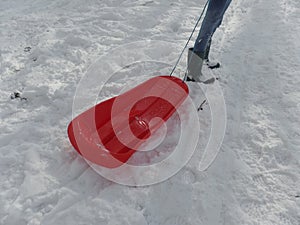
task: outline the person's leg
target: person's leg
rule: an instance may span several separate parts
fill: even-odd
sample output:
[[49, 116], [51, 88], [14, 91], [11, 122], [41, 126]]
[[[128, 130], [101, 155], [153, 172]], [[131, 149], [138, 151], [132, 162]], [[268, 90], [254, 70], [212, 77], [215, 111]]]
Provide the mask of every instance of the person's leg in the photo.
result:
[[208, 60], [209, 58], [209, 54], [211, 45], [212, 39], [210, 38], [207, 44], [204, 54], [203, 58], [204, 60]]
[[204, 19], [199, 33], [194, 45], [194, 49], [193, 51], [197, 53], [200, 57], [204, 58], [206, 54], [208, 56], [207, 52], [206, 52], [208, 48], [211, 41], [212, 36], [221, 23], [225, 12], [229, 5], [231, 1], [232, 0], [210, 0], [208, 6], [206, 14]]
[[[211, 38], [213, 34], [217, 28], [222, 23], [223, 16], [231, 1], [232, 0], [210, 0], [207, 11], [200, 30], [199, 34], [195, 43], [194, 48], [190, 48], [188, 53], [187, 74], [187, 81], [210, 83], [215, 80], [210, 79], [206, 81], [203, 81], [202, 71], [203, 60], [207, 60], [209, 48], [210, 48]], [[216, 68], [220, 66], [219, 62], [217, 65], [209, 68]]]

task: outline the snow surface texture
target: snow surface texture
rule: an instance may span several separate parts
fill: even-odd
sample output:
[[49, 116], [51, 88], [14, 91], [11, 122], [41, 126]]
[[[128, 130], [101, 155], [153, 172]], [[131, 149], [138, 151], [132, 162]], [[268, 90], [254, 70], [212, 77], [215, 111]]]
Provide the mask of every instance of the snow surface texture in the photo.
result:
[[[79, 1], [55, 0], [51, 1], [41, 0], [16, 1], [2, 0], [0, 4], [0, 72], [1, 76], [0, 91], [0, 152], [0, 224], [6, 225], [71, 224], [135, 225], [262, 224], [298, 225], [300, 220], [300, 78], [299, 74], [300, 68], [300, 0], [247, 0], [233, 1], [221, 26], [214, 36], [211, 57], [222, 61], [222, 67], [215, 72], [223, 89], [227, 106], [227, 130], [220, 154], [209, 169], [203, 172], [198, 171], [199, 157], [197, 151], [192, 159], [178, 174], [164, 182], [150, 187], [134, 188], [115, 184], [99, 176], [72, 148], [67, 138], [66, 127], [72, 116], [72, 103], [77, 84], [88, 68], [100, 55], [111, 48], [135, 41], [151, 39], [178, 42], [178, 48], [173, 50], [176, 57], [179, 53], [204, 5], [204, 1], [167, 0], [163, 1], [95, 0]], [[209, 108], [206, 104], [199, 114], [204, 123], [209, 120]], [[116, 88], [122, 88], [119, 83]]]

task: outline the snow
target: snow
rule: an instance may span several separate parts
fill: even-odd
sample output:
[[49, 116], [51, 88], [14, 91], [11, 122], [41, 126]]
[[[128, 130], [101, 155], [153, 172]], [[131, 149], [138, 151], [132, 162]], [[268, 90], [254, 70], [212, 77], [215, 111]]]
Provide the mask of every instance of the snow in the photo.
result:
[[[67, 137], [66, 128], [72, 117], [73, 100], [78, 85], [90, 67], [110, 50], [138, 41], [154, 40], [171, 42], [172, 49], [162, 45], [159, 51], [139, 47], [133, 60], [152, 59], [173, 65], [181, 51], [205, 2], [176, 0], [172, 1], [122, 0], [53, 1], [39, 0], [15, 1], [1, 0], [0, 5], [0, 72], [1, 76], [0, 89], [0, 224], [9, 225], [68, 224], [145, 225], [244, 224], [267, 224], [298, 225], [300, 220], [300, 116], [300, 53], [300, 2], [296, 0], [247, 0], [233, 1], [227, 12], [222, 25], [214, 36], [211, 57], [222, 62], [222, 67], [214, 72], [223, 91], [227, 112], [227, 128], [219, 154], [208, 169], [201, 171], [199, 165], [211, 122], [209, 105], [205, 104], [199, 114], [202, 132], [199, 145], [190, 161], [176, 175], [161, 183], [142, 187], [128, 187], [114, 183], [100, 176], [72, 148]], [[94, 89], [87, 89], [84, 100], [95, 94], [107, 98], [147, 78], [146, 77], [113, 77], [101, 93], [94, 93]], [[190, 84], [192, 98], [200, 103], [204, 100], [194, 84]], [[114, 70], [123, 67], [117, 56], [111, 66]], [[179, 76], [183, 76], [185, 58], [180, 65]], [[15, 92], [20, 93], [21, 98], [10, 98]], [[85, 100], [81, 106], [83, 111], [88, 105]]]

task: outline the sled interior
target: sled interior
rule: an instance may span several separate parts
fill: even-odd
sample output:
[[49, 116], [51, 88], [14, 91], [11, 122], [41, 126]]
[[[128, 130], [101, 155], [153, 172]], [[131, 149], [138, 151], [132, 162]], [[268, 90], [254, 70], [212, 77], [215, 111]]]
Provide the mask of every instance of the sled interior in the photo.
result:
[[187, 85], [180, 79], [172, 76], [159, 76], [150, 79], [122, 94], [104, 101], [82, 113], [72, 120], [68, 127], [68, 135], [71, 143], [76, 150], [86, 159], [95, 164], [109, 168], [114, 168], [120, 166], [126, 162], [151, 135], [151, 134], [159, 129], [163, 123], [169, 119], [176, 110], [185, 100], [189, 93]]

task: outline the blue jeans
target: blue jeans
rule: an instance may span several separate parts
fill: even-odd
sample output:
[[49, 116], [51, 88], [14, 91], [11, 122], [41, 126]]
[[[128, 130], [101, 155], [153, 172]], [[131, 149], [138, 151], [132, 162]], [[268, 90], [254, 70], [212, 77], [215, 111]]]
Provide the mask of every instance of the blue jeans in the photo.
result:
[[228, 7], [231, 2], [231, 0], [209, 0], [208, 7], [197, 38], [194, 45], [194, 52], [197, 52], [200, 56], [205, 57], [205, 54], [208, 54], [210, 44], [211, 40], [212, 37], [217, 28], [221, 25], [223, 18], [224, 14]]

